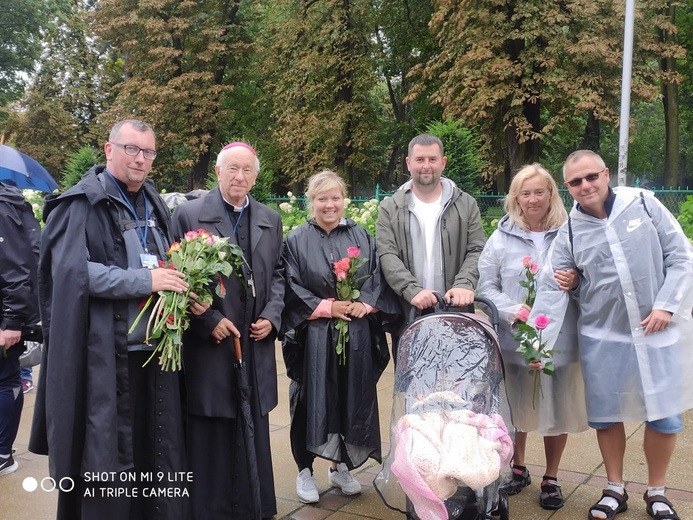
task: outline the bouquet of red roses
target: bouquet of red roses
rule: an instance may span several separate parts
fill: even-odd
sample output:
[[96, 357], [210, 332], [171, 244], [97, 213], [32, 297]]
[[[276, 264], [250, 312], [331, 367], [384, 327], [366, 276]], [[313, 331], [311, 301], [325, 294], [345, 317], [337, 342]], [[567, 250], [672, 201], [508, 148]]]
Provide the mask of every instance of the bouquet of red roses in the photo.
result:
[[[349, 247], [347, 250], [347, 256], [336, 262], [333, 265], [334, 272], [337, 280], [336, 285], [337, 298], [341, 301], [353, 301], [361, 295], [358, 286], [359, 281], [370, 276], [368, 275], [357, 278], [355, 276], [357, 272], [366, 261], [360, 257], [360, 249], [357, 247]], [[340, 365], [346, 364], [346, 345], [349, 340], [349, 322], [340, 318], [337, 322], [335, 326], [338, 331], [338, 338], [336, 346], [336, 351]]]
[[202, 228], [196, 231], [188, 231], [180, 241], [171, 245], [167, 253], [168, 260], [165, 265], [182, 272], [189, 286], [186, 292], [161, 291], [156, 295], [151, 295], [144, 305], [131, 327], [129, 333], [133, 332], [151, 304], [156, 299], [146, 328], [146, 341], [159, 340], [154, 351], [145, 365], [159, 352], [159, 366], [166, 370], [179, 370], [181, 366], [181, 349], [183, 332], [190, 326], [189, 293], [196, 293], [198, 303], [211, 303], [213, 298], [210, 289], [211, 282], [218, 278], [215, 290], [218, 296], [224, 296], [224, 288], [220, 274], [228, 277], [232, 273], [240, 273], [243, 261], [242, 251], [238, 245], [228, 243], [228, 238], [221, 238], [211, 234]]

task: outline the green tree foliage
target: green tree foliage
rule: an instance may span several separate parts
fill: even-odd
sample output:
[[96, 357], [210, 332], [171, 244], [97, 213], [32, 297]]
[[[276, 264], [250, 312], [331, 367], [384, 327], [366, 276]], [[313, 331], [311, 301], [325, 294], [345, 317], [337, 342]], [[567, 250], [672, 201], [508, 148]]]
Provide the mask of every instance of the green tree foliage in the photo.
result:
[[693, 196], [689, 195], [684, 203], [681, 204], [680, 209], [680, 213], [678, 219], [684, 231], [693, 244]]
[[388, 167], [377, 180], [380, 185], [387, 188], [400, 185], [408, 175], [403, 164], [409, 140], [416, 135], [418, 128], [424, 128], [429, 121], [442, 119], [442, 110], [440, 106], [432, 105], [429, 99], [440, 83], [434, 79], [421, 86], [423, 93], [417, 96], [410, 96], [414, 82], [410, 73], [415, 67], [425, 63], [438, 53], [438, 47], [428, 26], [433, 12], [433, 1], [423, 0], [414, 2], [407, 0], [382, 0], [375, 3], [377, 10], [376, 16], [377, 28], [371, 40], [375, 41], [374, 55], [382, 81], [384, 105], [387, 109], [381, 118], [379, 141], [386, 146], [384, 153], [389, 153]]
[[97, 164], [103, 163], [104, 157], [100, 151], [91, 147], [82, 147], [71, 155], [62, 172], [61, 189], [65, 191], [79, 182], [84, 174]]
[[[112, 122], [125, 117], [140, 117], [156, 129], [160, 152], [151, 174], [162, 188], [181, 192], [204, 185], [220, 146], [239, 135], [256, 144], [263, 163], [263, 194], [301, 188], [303, 179], [325, 167], [340, 171], [354, 191], [377, 182], [388, 190], [407, 177], [403, 162], [409, 138], [433, 121], [451, 119], [478, 132], [497, 189], [503, 192], [512, 172], [525, 162], [539, 160], [557, 172], [566, 154], [580, 146], [610, 154], [618, 121], [622, 62], [623, 2], [615, 0], [300, 0], [1, 0], [0, 5], [0, 108], [11, 115], [0, 126], [14, 145], [39, 159], [57, 177], [71, 154], [83, 146], [101, 147]], [[654, 99], [679, 84], [680, 146], [680, 174], [685, 174], [693, 149], [693, 64], [683, 50], [693, 50], [692, 4], [678, 0], [637, 0], [630, 171], [662, 165], [664, 149], [659, 130], [663, 105]], [[18, 104], [6, 105], [20, 93], [22, 71], [30, 71], [33, 58], [42, 50], [40, 64], [26, 80], [29, 87]], [[677, 8], [673, 25], [671, 7]]]
[[98, 120], [109, 100], [108, 95], [109, 86], [113, 82], [109, 67], [108, 58], [103, 56], [103, 50], [95, 43], [90, 24], [93, 8], [87, 1], [70, 0], [61, 4], [49, 29], [45, 32], [42, 56], [39, 67], [23, 97], [15, 106], [4, 129], [8, 136], [18, 147], [38, 160], [57, 178], [72, 153], [82, 146], [101, 146], [106, 130], [99, 126]]
[[[634, 104], [631, 109], [631, 129], [629, 143], [627, 169], [631, 183], [637, 178], [642, 183], [655, 180], [658, 187], [662, 186], [664, 165], [665, 129], [663, 104], [661, 99], [657, 99], [651, 102], [643, 102]], [[601, 140], [601, 154], [610, 168], [613, 176], [617, 174], [619, 150], [619, 128], [605, 130]]]
[[377, 121], [372, 92], [375, 70], [370, 41], [373, 19], [370, 2], [363, 0], [334, 0], [299, 2], [292, 0], [277, 0], [263, 3], [263, 14], [267, 22], [261, 43], [257, 48], [262, 49], [262, 73], [265, 78], [266, 102], [272, 104], [277, 133], [278, 146], [282, 153], [284, 172], [294, 182], [301, 181], [323, 167], [333, 167], [355, 187], [358, 171], [374, 171], [384, 166], [370, 153], [373, 148], [373, 138], [377, 133]]
[[48, 22], [46, 2], [41, 0], [1, 0], [0, 5], [0, 121], [8, 116], [3, 110], [9, 102], [19, 99], [23, 94], [24, 80], [21, 74], [31, 72], [41, 52], [41, 31]]
[[[421, 70], [424, 81], [436, 76], [444, 81], [432, 98], [444, 107], [446, 116], [458, 118], [468, 125], [478, 125], [491, 150], [490, 158], [496, 168], [498, 189], [503, 190], [510, 175], [523, 164], [540, 159], [540, 143], [544, 136], [577, 116], [586, 121], [588, 117], [607, 122], [615, 122], [618, 114], [622, 53], [623, 3], [612, 0], [533, 1], [499, 0], [490, 3], [482, 0], [440, 0], [431, 24], [442, 51]], [[639, 10], [633, 86], [633, 99], [652, 99], [656, 92], [655, 79], [658, 72], [650, 66], [653, 55], [662, 48], [656, 46], [656, 34], [652, 26], [657, 2], [642, 2]]]
[[463, 190], [470, 193], [482, 193], [489, 187], [485, 178], [490, 166], [482, 153], [483, 144], [476, 130], [466, 128], [459, 123], [451, 120], [442, 121], [437, 121], [427, 124], [426, 131], [440, 138], [443, 143], [447, 164], [445, 170], [445, 176], [451, 179]]
[[679, 31], [677, 38], [678, 43], [687, 50], [684, 58], [678, 60], [678, 69], [681, 76], [681, 82], [679, 92], [680, 133], [680, 168], [679, 173], [680, 185], [693, 188], [693, 132], [693, 5], [689, 2], [677, 7], [676, 21]]
[[133, 0], [100, 0], [97, 15], [97, 33], [117, 50], [122, 60], [123, 81], [117, 86], [117, 99], [105, 118], [111, 121], [134, 115], [146, 121], [156, 129], [158, 140], [157, 145], [162, 151], [157, 158], [157, 174], [161, 186], [168, 188], [187, 183], [189, 188], [202, 186], [212, 165], [213, 150], [220, 147], [219, 124], [235, 117], [234, 86], [248, 78], [247, 60], [252, 50], [247, 30], [251, 2], [219, 0], [188, 1], [170, 0], [152, 0], [145, 2]]

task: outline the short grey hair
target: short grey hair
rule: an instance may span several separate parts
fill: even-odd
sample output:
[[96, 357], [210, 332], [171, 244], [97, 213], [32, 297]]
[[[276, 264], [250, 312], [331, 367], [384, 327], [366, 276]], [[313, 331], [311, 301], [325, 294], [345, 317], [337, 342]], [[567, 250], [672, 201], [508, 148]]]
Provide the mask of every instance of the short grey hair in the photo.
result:
[[439, 146], [441, 152], [441, 156], [444, 156], [444, 147], [442, 141], [438, 137], [431, 134], [426, 133], [418, 135], [412, 139], [409, 143], [408, 148], [408, 156], [412, 155], [414, 146], [416, 145], [427, 146], [435, 144]]
[[156, 135], [152, 128], [147, 124], [140, 120], [134, 119], [126, 119], [116, 123], [111, 129], [109, 136], [109, 141], [115, 141], [119, 138], [120, 132], [123, 126], [128, 125], [132, 126], [136, 130], [140, 132], [151, 132], [156, 140]]
[[599, 168], [605, 169], [606, 165], [603, 159], [595, 152], [591, 150], [583, 149], [581, 150], [577, 150], [571, 153], [567, 158], [563, 166], [562, 172], [564, 182], [566, 179], [566, 168], [569, 163], [572, 163], [577, 161], [584, 157], [592, 157], [597, 163]]

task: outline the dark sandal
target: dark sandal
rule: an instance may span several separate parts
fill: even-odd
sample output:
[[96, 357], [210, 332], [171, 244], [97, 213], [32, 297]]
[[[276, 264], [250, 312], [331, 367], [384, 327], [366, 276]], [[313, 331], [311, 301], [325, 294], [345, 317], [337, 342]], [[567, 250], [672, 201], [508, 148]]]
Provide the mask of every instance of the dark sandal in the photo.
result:
[[549, 479], [541, 482], [540, 507], [546, 510], [557, 510], [563, 507], [565, 502], [562, 493], [561, 488], [556, 480]]
[[503, 488], [507, 495], [510, 496], [515, 495], [521, 492], [524, 487], [528, 486], [531, 482], [531, 478], [529, 473], [527, 469], [521, 470], [516, 467], [512, 467], [513, 476], [512, 480], [505, 484]]
[[[617, 514], [624, 512], [628, 509], [627, 501], [629, 496], [625, 490], [623, 495], [621, 495], [616, 492], [609, 489], [604, 489], [600, 498], [588, 511], [588, 520], [605, 520], [597, 518], [592, 515], [592, 511], [594, 510], [603, 512], [606, 516], [606, 520], [613, 520]], [[615, 510], [606, 505], [599, 504], [600, 501], [606, 497], [614, 498], [618, 502], [618, 506]]]
[[[670, 501], [664, 495], [657, 495], [649, 496], [646, 491], [643, 497], [647, 505], [646, 510], [647, 514], [652, 518], [656, 520], [680, 520], [679, 516], [676, 513]], [[655, 513], [651, 505], [656, 502], [664, 503], [673, 513], [659, 512]]]

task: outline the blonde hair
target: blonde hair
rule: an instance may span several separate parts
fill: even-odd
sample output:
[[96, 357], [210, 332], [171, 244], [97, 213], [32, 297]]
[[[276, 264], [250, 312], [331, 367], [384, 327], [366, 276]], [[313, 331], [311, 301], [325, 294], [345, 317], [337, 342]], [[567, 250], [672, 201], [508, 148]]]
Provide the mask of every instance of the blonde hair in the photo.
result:
[[310, 177], [308, 183], [307, 188], [305, 193], [308, 200], [308, 204], [307, 208], [309, 217], [313, 217], [313, 200], [319, 195], [333, 189], [339, 189], [343, 197], [346, 197], [347, 193], [346, 185], [342, 178], [335, 172], [329, 170], [325, 170]]
[[549, 207], [545, 219], [543, 223], [546, 230], [556, 228], [563, 224], [567, 219], [567, 214], [558, 190], [556, 182], [548, 171], [540, 163], [535, 163], [522, 167], [515, 175], [512, 180], [509, 191], [504, 202], [504, 210], [509, 213], [510, 222], [525, 230], [529, 230], [529, 225], [522, 213], [522, 209], [518, 201], [521, 189], [524, 182], [537, 176], [542, 178], [546, 181], [549, 194]]

